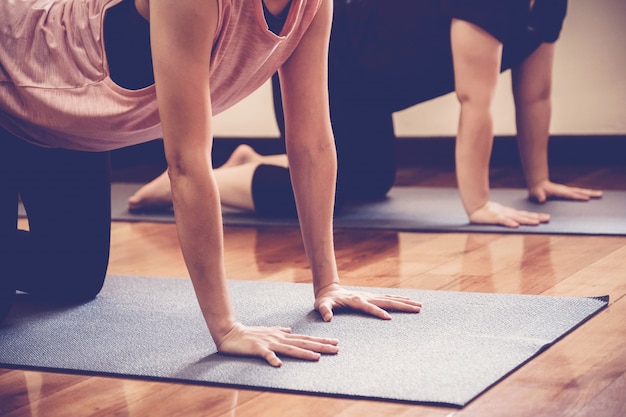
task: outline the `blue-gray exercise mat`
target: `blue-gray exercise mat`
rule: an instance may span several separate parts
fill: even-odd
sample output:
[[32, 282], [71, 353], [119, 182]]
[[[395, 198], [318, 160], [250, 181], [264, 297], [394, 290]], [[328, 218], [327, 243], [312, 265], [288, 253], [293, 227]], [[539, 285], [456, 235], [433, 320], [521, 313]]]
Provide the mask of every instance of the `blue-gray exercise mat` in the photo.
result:
[[[334, 222], [336, 228], [370, 229], [380, 229], [402, 231], [520, 233], [603, 235], [626, 235], [626, 191], [606, 191], [601, 199], [585, 202], [558, 200], [551, 200], [542, 205], [529, 202], [525, 189], [492, 189], [491, 196], [494, 201], [520, 209], [551, 213], [551, 222], [537, 226], [522, 226], [516, 229], [494, 226], [469, 224], [457, 190], [452, 188], [405, 187], [394, 187], [390, 192], [387, 199], [381, 201], [347, 205], [336, 214]], [[125, 221], [174, 222], [174, 216], [171, 209], [154, 212], [132, 213], [127, 210], [127, 199], [142, 185], [126, 183], [115, 183], [112, 188], [112, 220]], [[223, 220], [226, 226], [297, 226], [297, 218], [285, 218], [261, 217], [252, 213], [232, 210], [224, 207]]]
[[282, 368], [273, 368], [260, 359], [232, 357], [219, 354], [210, 338], [196, 302], [189, 279], [118, 276], [109, 276], [101, 293], [96, 299], [83, 305], [60, 307], [30, 304], [23, 295], [0, 327], [0, 367], [139, 378], [333, 396], [407, 402], [460, 408], [547, 348], [607, 306], [609, 297], [565, 297], [372, 288], [368, 291], [407, 295], [424, 303], [420, 314], [393, 313], [391, 322], [347, 312], [337, 314], [330, 323], [323, 322], [312, 308], [312, 287], [308, 284], [247, 281], [230, 281], [229, 286], [238, 318], [246, 324], [289, 326], [296, 332], [340, 339], [340, 353], [321, 357], [319, 363], [285, 359]]

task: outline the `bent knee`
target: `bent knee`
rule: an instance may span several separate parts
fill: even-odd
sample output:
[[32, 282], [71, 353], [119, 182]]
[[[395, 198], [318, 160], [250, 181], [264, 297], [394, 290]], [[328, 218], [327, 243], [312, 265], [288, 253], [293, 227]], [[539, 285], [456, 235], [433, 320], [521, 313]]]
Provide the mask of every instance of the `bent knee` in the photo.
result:
[[44, 285], [39, 288], [34, 288], [30, 291], [30, 295], [36, 298], [47, 302], [56, 303], [79, 303], [89, 301], [97, 297], [103, 287], [106, 275], [105, 273], [93, 271], [88, 274], [83, 271], [76, 273], [66, 272], [65, 276], [50, 283], [52, 285]]
[[54, 261], [46, 263], [44, 267], [29, 271], [31, 275], [37, 275], [26, 278], [26, 287], [17, 289], [27, 292], [32, 296], [43, 301], [55, 303], [66, 303], [83, 302], [91, 300], [99, 294], [104, 284], [108, 266], [108, 250], [106, 252], [89, 256], [77, 257], [63, 261], [59, 258]]
[[83, 276], [74, 278], [80, 279], [78, 282], [75, 280], [71, 282], [69, 287], [66, 292], [68, 301], [74, 301], [79, 302], [93, 300], [100, 292], [104, 284], [106, 273], [102, 272], [103, 273], [93, 274], [88, 277]]

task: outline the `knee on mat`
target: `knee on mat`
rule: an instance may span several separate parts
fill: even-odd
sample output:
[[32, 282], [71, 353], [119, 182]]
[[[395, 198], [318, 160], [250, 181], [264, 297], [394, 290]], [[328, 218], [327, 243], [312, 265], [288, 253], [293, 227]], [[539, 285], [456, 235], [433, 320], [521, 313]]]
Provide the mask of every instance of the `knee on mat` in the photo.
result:
[[92, 276], [88, 278], [85, 278], [77, 284], [73, 283], [71, 287], [67, 289], [66, 293], [67, 295], [67, 301], [82, 302], [94, 299], [100, 292], [103, 286], [105, 278], [104, 274], [96, 276]]
[[52, 287], [33, 290], [30, 294], [38, 299], [48, 302], [57, 303], [78, 303], [90, 301], [96, 297], [100, 292], [104, 283], [105, 275], [91, 272], [88, 274], [72, 275], [72, 273], [67, 274], [64, 279], [60, 279], [54, 282]]
[[46, 269], [47, 278], [31, 282], [30, 288], [23, 289], [32, 296], [45, 302], [60, 303], [86, 302], [96, 297], [103, 287], [108, 267], [108, 253], [99, 255], [78, 257], [62, 260], [58, 258], [47, 265]]
[[65, 277], [60, 280], [60, 286], [62, 291], [57, 292], [56, 297], [61, 301], [79, 302], [88, 301], [96, 297], [102, 289], [105, 280], [108, 263], [108, 256], [106, 260], [102, 259], [97, 262], [79, 264], [66, 269], [65, 273]]

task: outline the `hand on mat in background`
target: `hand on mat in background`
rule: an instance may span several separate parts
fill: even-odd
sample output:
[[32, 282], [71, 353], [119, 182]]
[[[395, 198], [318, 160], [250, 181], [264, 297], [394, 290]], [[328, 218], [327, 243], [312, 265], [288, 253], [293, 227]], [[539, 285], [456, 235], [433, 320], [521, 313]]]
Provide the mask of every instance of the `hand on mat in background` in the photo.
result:
[[218, 351], [223, 354], [242, 356], [263, 357], [271, 366], [280, 367], [282, 362], [277, 355], [282, 355], [305, 360], [315, 361], [319, 360], [322, 354], [336, 354], [338, 350], [338, 340], [334, 339], [316, 337], [291, 333], [291, 329], [282, 327], [254, 327], [236, 323], [234, 327], [217, 343]]
[[471, 223], [480, 224], [500, 225], [513, 228], [517, 228], [521, 225], [538, 225], [541, 223], [549, 222], [550, 218], [549, 214], [524, 211], [505, 206], [498, 203], [490, 201], [469, 215]]
[[529, 188], [529, 199], [542, 204], [551, 198], [566, 199], [570, 200], [587, 201], [593, 198], [602, 198], [602, 191], [598, 190], [583, 188], [569, 186], [552, 182], [548, 180], [545, 180], [534, 186]]
[[376, 317], [387, 320], [392, 319], [387, 310], [417, 313], [421, 311], [421, 303], [412, 300], [406, 297], [394, 295], [374, 294], [366, 292], [346, 290], [337, 284], [332, 284], [323, 288], [316, 294], [315, 307], [325, 321], [329, 321], [333, 318], [333, 309], [349, 309], [361, 311]]

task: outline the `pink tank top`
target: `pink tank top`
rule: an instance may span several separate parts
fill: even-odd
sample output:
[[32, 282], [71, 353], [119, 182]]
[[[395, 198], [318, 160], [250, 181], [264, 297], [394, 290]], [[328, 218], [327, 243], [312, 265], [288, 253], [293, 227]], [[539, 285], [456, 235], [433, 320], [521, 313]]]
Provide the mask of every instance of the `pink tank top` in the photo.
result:
[[[102, 32], [104, 11], [122, 0], [19, 0], [0, 1], [0, 126], [17, 136], [36, 145], [87, 151], [104, 151], [131, 145], [162, 137], [154, 86], [139, 90], [127, 90], [115, 84], [108, 75]], [[318, 10], [321, 0], [293, 0], [286, 22], [279, 36], [269, 31], [263, 14], [262, 0], [217, 0], [219, 8], [218, 34], [211, 58], [211, 97], [214, 114], [218, 114], [246, 97], [268, 80], [293, 52]]]

